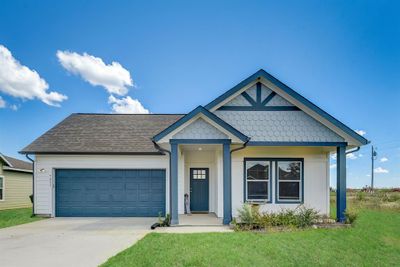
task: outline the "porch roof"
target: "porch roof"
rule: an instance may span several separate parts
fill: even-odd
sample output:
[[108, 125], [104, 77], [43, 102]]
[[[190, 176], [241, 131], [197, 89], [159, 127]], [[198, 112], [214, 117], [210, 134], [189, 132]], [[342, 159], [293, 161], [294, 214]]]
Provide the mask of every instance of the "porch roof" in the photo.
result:
[[198, 107], [172, 124], [168, 127], [153, 137], [154, 142], [158, 142], [169, 135], [173, 133], [177, 130], [184, 127], [185, 125], [189, 125], [195, 118], [199, 117], [203, 117], [209, 120], [213, 123], [219, 127], [225, 132], [235, 137], [243, 142], [247, 142], [250, 138], [226, 122], [220, 118], [203, 107], [198, 105]]

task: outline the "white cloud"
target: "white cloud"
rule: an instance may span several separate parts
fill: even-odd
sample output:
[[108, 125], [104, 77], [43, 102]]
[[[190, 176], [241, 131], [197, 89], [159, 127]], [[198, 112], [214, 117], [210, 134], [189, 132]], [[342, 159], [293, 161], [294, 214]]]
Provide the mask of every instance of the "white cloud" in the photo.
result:
[[380, 160], [380, 162], [385, 162], [389, 160], [387, 157], [382, 157]]
[[18, 110], [18, 106], [14, 104], [12, 105], [10, 105], [10, 107], [13, 111], [17, 111]]
[[374, 169], [374, 173], [389, 173], [389, 171], [388, 170], [381, 167], [376, 168]]
[[330, 167], [330, 169], [335, 169], [337, 166], [337, 164], [331, 164]]
[[360, 153], [359, 152], [358, 157], [360, 157], [360, 158], [364, 156], [364, 155]]
[[346, 158], [353, 160], [359, 158], [353, 153], [348, 153], [346, 156]]
[[49, 86], [45, 80], [39, 76], [39, 74], [34, 70], [29, 69], [28, 67], [23, 65], [13, 57], [10, 51], [4, 46], [0, 45], [0, 91], [4, 93], [18, 98], [31, 100], [36, 98], [49, 105], [54, 106], [59, 106], [59, 103], [67, 99], [67, 96], [61, 94], [56, 92], [46, 92]]
[[0, 108], [5, 108], [6, 107], [6, 103], [4, 99], [0, 96]]
[[362, 136], [363, 136], [367, 133], [363, 130], [355, 130], [355, 132]]
[[126, 97], [121, 99], [118, 99], [111, 95], [108, 101], [111, 105], [112, 103], [112, 108], [113, 112], [118, 113], [131, 113], [148, 114], [149, 110], [145, 109], [141, 103], [137, 100], [133, 99], [129, 96]]
[[62, 66], [69, 72], [81, 76], [86, 81], [95, 86], [103, 86], [110, 94], [125, 95], [129, 92], [127, 87], [134, 85], [129, 71], [123, 68], [121, 64], [117, 62], [113, 62], [110, 64], [105, 64], [101, 58], [90, 55], [86, 53], [82, 55], [75, 52], [63, 51], [57, 51], [57, 57]]
[[[361, 154], [358, 156], [354, 153], [348, 153], [347, 155], [346, 153], [346, 158], [349, 159], [354, 160], [358, 158], [359, 157], [360, 157], [364, 156]], [[337, 154], [335, 153], [331, 155], [331, 158], [332, 160], [336, 160], [337, 158]]]

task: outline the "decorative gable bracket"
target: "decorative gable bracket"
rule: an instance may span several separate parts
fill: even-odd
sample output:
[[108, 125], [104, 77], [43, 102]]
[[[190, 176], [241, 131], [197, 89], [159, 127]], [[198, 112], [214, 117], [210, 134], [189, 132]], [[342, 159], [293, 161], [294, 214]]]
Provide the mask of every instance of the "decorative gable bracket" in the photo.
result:
[[218, 110], [243, 111], [296, 111], [301, 110], [295, 106], [266, 106], [277, 94], [271, 90], [270, 94], [263, 99], [262, 98], [262, 84], [259, 82], [257, 82], [256, 87], [256, 99], [254, 99], [245, 91], [241, 93], [241, 96], [249, 102], [250, 106], [231, 106], [227, 105], [219, 107]]

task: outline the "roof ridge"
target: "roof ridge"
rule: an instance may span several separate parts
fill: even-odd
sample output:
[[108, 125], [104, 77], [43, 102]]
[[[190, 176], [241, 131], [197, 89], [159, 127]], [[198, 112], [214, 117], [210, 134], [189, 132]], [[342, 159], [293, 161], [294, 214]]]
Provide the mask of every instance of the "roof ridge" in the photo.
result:
[[83, 113], [77, 112], [79, 113], [71, 113], [71, 115], [186, 115], [186, 113], [152, 113], [148, 114], [130, 113], [96, 113]]

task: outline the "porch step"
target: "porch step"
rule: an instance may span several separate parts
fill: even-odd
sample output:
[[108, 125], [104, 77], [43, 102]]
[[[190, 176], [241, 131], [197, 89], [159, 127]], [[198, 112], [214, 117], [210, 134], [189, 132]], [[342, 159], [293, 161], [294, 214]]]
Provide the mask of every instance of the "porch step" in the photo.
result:
[[184, 225], [176, 225], [176, 226], [156, 228], [155, 232], [162, 233], [205, 233], [220, 232], [224, 232], [228, 233], [233, 231], [229, 226], [221, 225], [214, 226], [208, 225], [199, 226], [199, 225], [192, 226]]
[[169, 227], [225, 227], [224, 225], [220, 224], [180, 224], [176, 225], [172, 225]]

